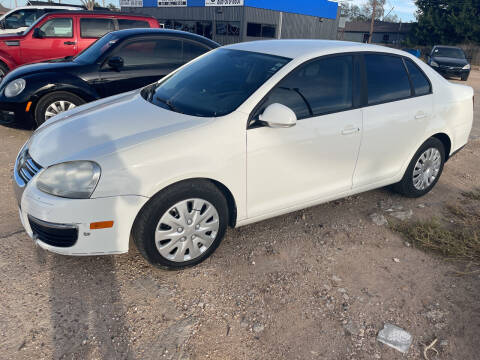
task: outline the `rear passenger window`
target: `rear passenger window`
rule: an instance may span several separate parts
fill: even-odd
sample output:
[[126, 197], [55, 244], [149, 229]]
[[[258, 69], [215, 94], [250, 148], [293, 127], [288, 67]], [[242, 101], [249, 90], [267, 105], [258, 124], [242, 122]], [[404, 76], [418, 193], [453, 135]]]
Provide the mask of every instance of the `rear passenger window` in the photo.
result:
[[202, 45], [188, 41], [184, 41], [183, 49], [184, 57], [184, 61], [187, 62], [209, 51], [209, 49]]
[[385, 55], [369, 54], [365, 56], [367, 76], [368, 92], [368, 105], [398, 100], [406, 98], [411, 96], [411, 88], [409, 79], [402, 58], [393, 56]]
[[150, 27], [148, 22], [139, 20], [119, 19], [118, 20], [119, 30], [135, 28], [148, 28]]
[[81, 18], [80, 21], [80, 30], [82, 38], [99, 38], [108, 33], [115, 30], [113, 19], [95, 18]]
[[405, 60], [410, 77], [416, 96], [428, 95], [431, 91], [431, 86], [429, 81], [424, 74], [419, 68], [419, 67], [410, 60], [405, 58]]
[[296, 114], [298, 119], [346, 110], [353, 108], [353, 61], [352, 56], [335, 56], [317, 60], [304, 65], [297, 69], [285, 78], [270, 94], [266, 102], [262, 107], [261, 112], [269, 105], [275, 103], [280, 103], [292, 109]]

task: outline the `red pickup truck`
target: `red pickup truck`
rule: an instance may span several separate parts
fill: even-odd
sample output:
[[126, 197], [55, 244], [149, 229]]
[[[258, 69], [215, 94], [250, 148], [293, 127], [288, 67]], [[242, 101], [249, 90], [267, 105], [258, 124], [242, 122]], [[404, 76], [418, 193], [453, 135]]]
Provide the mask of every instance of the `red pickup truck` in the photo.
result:
[[46, 14], [42, 17], [29, 28], [22, 33], [11, 35], [0, 36], [0, 80], [8, 72], [21, 65], [29, 63], [33, 63], [76, 55], [105, 34], [112, 31], [133, 28], [159, 28], [159, 23], [155, 18], [151, 17], [118, 14], [113, 12], [69, 11]]

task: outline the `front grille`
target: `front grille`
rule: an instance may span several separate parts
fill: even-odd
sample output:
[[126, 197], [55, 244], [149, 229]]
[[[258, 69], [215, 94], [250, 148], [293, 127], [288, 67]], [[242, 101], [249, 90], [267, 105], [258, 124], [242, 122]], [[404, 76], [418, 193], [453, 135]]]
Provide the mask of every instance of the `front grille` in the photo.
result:
[[78, 229], [75, 225], [55, 224], [42, 221], [33, 217], [29, 216], [29, 223], [35, 238], [49, 245], [57, 247], [69, 247], [73, 246], [76, 242], [78, 238]]
[[42, 168], [42, 167], [32, 159], [27, 150], [20, 154], [17, 161], [17, 166], [16, 171], [18, 175], [23, 181], [26, 185]]
[[440, 64], [440, 68], [446, 70], [460, 70], [463, 68], [461, 67], [455, 66], [441, 65]]
[[8, 111], [0, 110], [0, 124], [9, 125], [7, 124], [12, 124], [16, 121], [15, 114], [13, 111]]

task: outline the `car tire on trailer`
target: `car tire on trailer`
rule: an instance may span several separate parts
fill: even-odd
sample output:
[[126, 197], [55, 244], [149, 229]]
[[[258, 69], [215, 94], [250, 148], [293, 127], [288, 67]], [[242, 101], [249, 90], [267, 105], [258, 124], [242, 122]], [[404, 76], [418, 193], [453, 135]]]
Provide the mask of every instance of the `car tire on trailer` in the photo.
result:
[[64, 111], [72, 109], [77, 106], [85, 104], [84, 100], [78, 96], [69, 92], [59, 91], [46, 95], [40, 99], [35, 109], [35, 121], [38, 127], [42, 124], [47, 120], [52, 117]]
[[137, 216], [132, 231], [133, 240], [140, 253], [153, 265], [163, 268], [174, 269], [179, 269], [195, 265], [207, 259], [215, 250], [223, 239], [228, 223], [228, 203], [222, 193], [210, 180], [185, 181], [172, 185], [153, 197], [142, 209]]
[[432, 137], [421, 146], [412, 159], [401, 181], [392, 187], [395, 191], [407, 197], [414, 198], [420, 197], [431, 191], [438, 181], [442, 173], [446, 157], [445, 152], [445, 146], [439, 139]]

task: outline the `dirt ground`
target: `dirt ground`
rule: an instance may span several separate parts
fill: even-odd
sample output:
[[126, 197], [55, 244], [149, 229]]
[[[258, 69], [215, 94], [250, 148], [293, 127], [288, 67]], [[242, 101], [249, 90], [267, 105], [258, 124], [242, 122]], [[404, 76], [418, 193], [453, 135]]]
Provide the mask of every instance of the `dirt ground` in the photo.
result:
[[[164, 271], [149, 266], [134, 248], [127, 254], [119, 256], [74, 258], [52, 254], [35, 247], [22, 229], [12, 191], [11, 175], [17, 151], [31, 132], [0, 127], [0, 197], [2, 201], [0, 214], [0, 359], [363, 359], [422, 359], [424, 345], [437, 338], [438, 357], [431, 351], [430, 359], [478, 360], [478, 342], [480, 331], [480, 274], [457, 276], [456, 271], [465, 270], [465, 264], [454, 263], [416, 249], [385, 225], [376, 225], [372, 220], [371, 214], [383, 215], [391, 222], [394, 216], [422, 219], [443, 215], [446, 205], [462, 201], [461, 192], [480, 186], [480, 72], [473, 72], [468, 84], [475, 87], [477, 95], [476, 116], [471, 143], [447, 163], [443, 176], [435, 189], [424, 198], [413, 200], [404, 198], [382, 189], [294, 213], [228, 232], [224, 241], [212, 257], [197, 267], [178, 272]], [[376, 341], [376, 337], [386, 321], [401, 327], [413, 334], [413, 344], [406, 356]]]

